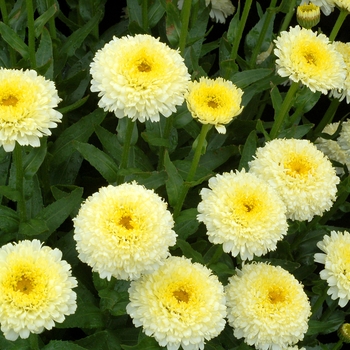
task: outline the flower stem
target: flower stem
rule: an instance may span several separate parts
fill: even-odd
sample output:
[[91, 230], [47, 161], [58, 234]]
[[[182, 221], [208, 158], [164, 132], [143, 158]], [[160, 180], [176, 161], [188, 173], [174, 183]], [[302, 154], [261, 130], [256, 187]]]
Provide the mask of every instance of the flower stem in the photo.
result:
[[284, 120], [290, 109], [292, 105], [293, 99], [296, 93], [299, 88], [299, 83], [297, 82], [293, 82], [289, 89], [281, 106], [279, 112], [275, 118], [272, 129], [271, 128], [270, 135], [271, 139], [273, 139], [277, 137], [283, 124]]
[[234, 61], [235, 61], [237, 56], [238, 50], [241, 40], [246, 23], [251, 6], [252, 2], [252, 0], [246, 0], [244, 6], [244, 7], [237, 32], [237, 36], [234, 39], [233, 46], [231, 52], [230, 58]]
[[263, 26], [259, 35], [258, 40], [253, 50], [252, 55], [250, 61], [250, 66], [252, 69], [255, 65], [256, 59], [260, 50], [267, 31], [271, 21], [272, 17], [276, 10], [275, 9], [276, 4], [277, 0], [271, 0], [270, 7], [266, 9], [267, 13]]
[[[131, 141], [132, 136], [135, 122], [130, 118], [126, 117], [127, 119], [127, 125], [125, 137], [125, 141], [123, 145], [123, 149], [122, 156], [120, 164], [119, 169], [120, 170], [126, 169], [128, 165], [129, 154]], [[116, 181], [118, 185], [122, 184], [124, 180], [124, 175], [122, 175], [118, 174], [117, 179], [117, 181]]]
[[344, 9], [340, 9], [340, 12], [336, 22], [333, 27], [333, 28], [329, 37], [330, 42], [334, 41], [342, 25], [345, 20], [347, 15], [348, 15], [348, 11]]
[[19, 193], [19, 197], [17, 203], [17, 209], [19, 216], [21, 222], [26, 221], [26, 209], [24, 195], [24, 189], [23, 185], [24, 175], [23, 171], [22, 154], [22, 149], [21, 147], [17, 142], [13, 152], [13, 156], [16, 170], [16, 189]]
[[34, 16], [33, 1], [31, 0], [26, 0], [27, 14], [28, 37], [29, 56], [31, 65], [31, 68], [34, 69], [36, 68], [35, 45], [35, 41], [34, 22]]
[[148, 32], [148, 0], [143, 0], [142, 3], [142, 26], [145, 31]]
[[181, 28], [179, 42], [179, 49], [182, 55], [183, 57], [186, 44], [186, 41], [188, 33], [188, 28], [191, 10], [191, 8], [192, 0], [184, 0], [183, 6], [181, 12]]
[[[168, 140], [170, 136], [171, 128], [172, 130], [173, 120], [173, 115], [172, 115], [167, 118], [166, 119], [163, 135], [163, 139]], [[159, 153], [158, 170], [162, 170], [164, 165], [164, 159], [166, 151], [166, 147], [165, 146], [161, 146], [159, 150]]]
[[291, 0], [289, 4], [290, 5], [289, 10], [285, 17], [284, 18], [283, 22], [279, 31], [280, 32], [285, 31], [288, 27], [294, 15], [295, 9], [296, 0]]
[[213, 125], [210, 124], [203, 124], [201, 130], [198, 141], [192, 161], [190, 169], [185, 182], [183, 184], [175, 207], [173, 215], [175, 219], [181, 211], [184, 201], [191, 186], [191, 181], [193, 181], [199, 162], [200, 158], [202, 154], [202, 149], [206, 139], [207, 134]]
[[340, 338], [339, 340], [332, 349], [333, 350], [337, 350], [341, 349], [343, 345], [343, 342]]
[[331, 123], [340, 104], [340, 102], [338, 98], [333, 98], [329, 106], [322, 119], [315, 129], [314, 134], [316, 136], [323, 131], [324, 127], [328, 124]]

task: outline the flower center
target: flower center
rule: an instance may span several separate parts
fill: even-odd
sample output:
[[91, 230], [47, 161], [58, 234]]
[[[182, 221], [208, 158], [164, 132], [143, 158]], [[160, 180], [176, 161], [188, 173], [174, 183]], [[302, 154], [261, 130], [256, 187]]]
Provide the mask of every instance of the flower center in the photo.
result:
[[305, 53], [304, 56], [305, 59], [308, 64], [316, 66], [317, 64], [317, 60], [315, 56], [311, 53]]
[[180, 289], [173, 292], [173, 296], [177, 299], [178, 302], [183, 302], [188, 303], [189, 299], [189, 294], [185, 291], [181, 289]]
[[33, 289], [34, 288], [32, 279], [25, 276], [21, 276], [18, 280], [15, 286], [15, 290], [25, 294], [30, 294]]
[[138, 63], [138, 67], [137, 67], [140, 72], [150, 72], [152, 68], [150, 64], [147, 61], [143, 60], [139, 65]]
[[216, 109], [219, 105], [217, 102], [212, 99], [207, 102], [209, 103], [207, 103], [210, 108]]
[[310, 172], [312, 168], [309, 161], [305, 159], [296, 157], [284, 163], [284, 165], [287, 170], [287, 174], [295, 178], [298, 177], [306, 177]]
[[275, 289], [271, 289], [268, 294], [268, 298], [270, 302], [270, 303], [274, 304], [281, 303], [285, 301], [285, 296], [282, 290], [278, 288], [273, 288]]
[[18, 101], [19, 100], [15, 97], [11, 95], [6, 98], [3, 98], [1, 101], [1, 105], [8, 106], [16, 106], [16, 105]]
[[123, 226], [125, 229], [130, 230], [134, 228], [134, 226], [132, 224], [132, 219], [129, 215], [125, 215], [121, 217], [119, 221], [119, 225]]

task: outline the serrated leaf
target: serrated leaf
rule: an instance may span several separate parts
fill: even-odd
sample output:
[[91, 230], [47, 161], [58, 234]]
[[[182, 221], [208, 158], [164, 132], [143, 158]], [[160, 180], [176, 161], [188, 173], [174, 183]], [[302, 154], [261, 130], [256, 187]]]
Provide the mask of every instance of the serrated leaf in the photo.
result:
[[41, 139], [41, 143], [40, 147], [33, 147], [30, 152], [26, 155], [25, 156], [23, 160], [23, 166], [24, 176], [27, 180], [28, 179], [32, 178], [37, 172], [44, 160], [47, 152], [46, 139]]
[[188, 237], [197, 231], [199, 224], [197, 217], [198, 212], [196, 208], [190, 208], [192, 209], [183, 210], [176, 219], [174, 229], [180, 239], [186, 240]]
[[238, 72], [232, 75], [232, 82], [239, 87], [239, 88], [244, 89], [251, 84], [256, 82], [269, 76], [273, 74], [275, 72], [271, 69], [259, 68], [260, 69], [255, 69], [247, 70], [242, 72]]
[[179, 194], [182, 188], [183, 184], [183, 180], [177, 169], [171, 161], [167, 152], [166, 153], [164, 159], [164, 164], [168, 177], [166, 181], [166, 188], [168, 197], [168, 201], [171, 206], [175, 206], [177, 202]]
[[16, 51], [26, 60], [29, 59], [29, 49], [28, 47], [18, 35], [15, 31], [14, 31], [8, 26], [7, 25], [0, 21], [0, 33], [3, 39]]
[[249, 135], [246, 140], [242, 153], [238, 169], [240, 171], [244, 168], [247, 172], [249, 169], [249, 163], [253, 158], [256, 152], [258, 139], [255, 131], [253, 129]]
[[193, 262], [197, 262], [203, 264], [204, 266], [205, 262], [203, 256], [197, 251], [194, 249], [192, 247], [189, 243], [181, 239], [177, 239], [176, 246], [180, 248], [184, 256], [188, 258], [192, 259]]
[[17, 212], [5, 206], [1, 205], [0, 206], [0, 230], [7, 232], [15, 232], [18, 228], [19, 222], [19, 218]]
[[58, 12], [58, 8], [56, 4], [55, 3], [50, 7], [42, 14], [37, 18], [35, 19], [34, 24], [34, 28], [35, 36], [38, 38], [42, 32], [45, 25], [50, 19], [51, 18]]

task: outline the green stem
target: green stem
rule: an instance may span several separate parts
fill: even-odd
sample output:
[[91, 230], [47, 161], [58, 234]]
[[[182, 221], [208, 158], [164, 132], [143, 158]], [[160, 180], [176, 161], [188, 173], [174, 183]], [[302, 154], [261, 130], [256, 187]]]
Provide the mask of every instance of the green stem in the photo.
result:
[[28, 37], [29, 56], [30, 58], [31, 68], [34, 69], [36, 68], [35, 46], [35, 42], [34, 21], [34, 16], [33, 1], [31, 0], [26, 0], [27, 14]]
[[295, 10], [296, 0], [291, 0], [290, 3], [289, 11], [288, 12], [284, 18], [284, 19], [279, 32], [285, 31], [288, 28], [292, 18], [293, 18]]
[[340, 102], [338, 98], [333, 98], [329, 106], [322, 119], [315, 129], [314, 134], [316, 136], [323, 131], [324, 127], [330, 123], [331, 123], [340, 104]]
[[277, 115], [273, 124], [273, 126], [270, 132], [270, 136], [272, 140], [273, 139], [277, 137], [283, 124], [284, 120], [290, 109], [292, 105], [294, 96], [299, 88], [299, 83], [297, 82], [293, 82], [288, 91]]
[[[53, 41], [56, 39], [57, 39], [57, 35], [55, 22], [55, 18], [53, 17], [51, 17], [48, 22], [49, 26], [50, 35]], [[47, 9], [55, 4], [55, 0], [47, 0]], [[56, 4], [55, 6], [57, 6]]]
[[188, 28], [191, 10], [191, 8], [192, 0], [184, 0], [183, 6], [181, 12], [181, 28], [179, 42], [179, 49], [182, 55], [183, 57], [186, 44], [186, 41], [188, 33]]
[[147, 33], [148, 31], [148, 0], [142, 0], [142, 24], [143, 28]]
[[[166, 118], [166, 120], [163, 135], [162, 134], [163, 139], [168, 140], [169, 140], [170, 135], [173, 123], [173, 115], [170, 116]], [[165, 146], [161, 146], [159, 150], [159, 157], [158, 166], [158, 170], [162, 170], [164, 165], [164, 161], [165, 155], [167, 149]]]
[[[127, 125], [125, 137], [125, 141], [123, 145], [123, 149], [122, 156], [119, 168], [119, 170], [123, 170], [127, 168], [128, 164], [129, 154], [132, 136], [135, 122], [130, 118], [126, 117], [124, 118], [127, 118]], [[118, 185], [122, 184], [124, 180], [124, 175], [122, 175], [118, 174], [117, 179], [117, 181], [116, 181]]]
[[259, 35], [258, 40], [253, 50], [252, 55], [250, 61], [250, 66], [251, 68], [255, 67], [256, 63], [256, 59], [260, 50], [264, 39], [272, 18], [276, 10], [275, 8], [277, 0], [271, 0], [270, 7], [266, 9], [267, 13], [263, 26]]
[[181, 211], [184, 201], [191, 186], [191, 181], [193, 181], [199, 162], [200, 158], [202, 154], [202, 149], [206, 139], [207, 134], [213, 125], [210, 124], [203, 124], [201, 130], [198, 141], [192, 161], [190, 169], [185, 182], [183, 184], [175, 207], [173, 215], [175, 219]]
[[[6, 1], [2, 0], [0, 0], [0, 6], [3, 23], [7, 25], [9, 24], [8, 14], [7, 10]], [[11, 66], [14, 67], [16, 64], [16, 54], [14, 49], [10, 46], [8, 46], [8, 50], [9, 50]]]
[[337, 350], [341, 349], [343, 345], [343, 342], [340, 338], [339, 340], [335, 345], [332, 350]]
[[329, 37], [330, 42], [331, 41], [334, 41], [340, 29], [348, 14], [348, 11], [344, 9], [340, 9], [340, 12], [336, 22], [333, 27], [332, 31]]
[[233, 45], [230, 58], [234, 61], [235, 61], [237, 56], [238, 50], [241, 40], [246, 23], [251, 6], [252, 2], [252, 0], [246, 0], [244, 6], [244, 7], [241, 18], [239, 22], [239, 26], [238, 28], [236, 37], [234, 39]]
[[17, 209], [19, 216], [21, 222], [26, 221], [26, 209], [24, 195], [24, 185], [23, 187], [24, 176], [22, 158], [22, 150], [21, 146], [17, 143], [16, 144], [13, 152], [13, 156], [16, 170], [16, 188], [19, 194], [19, 197], [17, 203]]

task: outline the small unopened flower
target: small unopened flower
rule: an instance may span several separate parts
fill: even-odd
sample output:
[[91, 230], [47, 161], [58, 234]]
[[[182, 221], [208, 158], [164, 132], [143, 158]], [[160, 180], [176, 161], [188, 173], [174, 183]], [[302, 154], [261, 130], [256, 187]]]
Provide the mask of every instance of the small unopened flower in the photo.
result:
[[186, 96], [186, 100], [188, 108], [194, 118], [196, 118], [203, 124], [213, 124], [219, 133], [226, 133], [225, 125], [232, 121], [232, 119], [241, 113], [243, 109], [243, 106], [241, 106], [243, 91], [231, 82], [222, 78], [211, 79], [206, 77], [201, 77], [199, 81], [194, 81], [189, 84], [189, 90]]
[[324, 253], [316, 253], [314, 256], [315, 261], [324, 265], [324, 269], [320, 273], [321, 279], [326, 280], [329, 287], [327, 294], [330, 295], [333, 300], [339, 299], [338, 303], [340, 307], [345, 307], [350, 299], [350, 262], [349, 258], [350, 254], [350, 233], [347, 231], [342, 232], [338, 231], [331, 231], [331, 235], [325, 235], [322, 241], [318, 242], [317, 245]]
[[185, 350], [193, 350], [204, 349], [205, 342], [219, 335], [225, 326], [226, 309], [224, 287], [215, 275], [206, 267], [198, 263], [193, 263], [188, 259], [181, 257], [169, 257], [159, 269], [150, 274], [144, 275], [139, 279], [130, 283], [129, 294], [130, 301], [126, 309], [136, 327], [142, 326], [146, 335], [154, 337], [161, 346], [166, 346], [168, 350], [177, 350], [180, 346]]
[[350, 343], [350, 324], [348, 323], [343, 323], [339, 328], [337, 332], [338, 335], [341, 340], [345, 343]]
[[316, 215], [322, 216], [324, 212], [330, 209], [336, 199], [337, 189], [337, 185], [340, 181], [329, 159], [308, 140], [290, 139], [275, 139], [266, 143], [264, 147], [258, 148], [254, 159], [249, 163], [250, 171], [263, 179], [273, 186], [284, 202], [287, 208], [287, 218], [301, 221], [306, 220], [310, 221]]
[[138, 120], [142, 122], [146, 120], [159, 121], [161, 115], [168, 117], [176, 111], [176, 107], [184, 102], [184, 96], [190, 77], [183, 59], [178, 51], [172, 49], [152, 36], [139, 34], [134, 36], [115, 37], [95, 54], [90, 71], [92, 76], [91, 91], [98, 92], [100, 98], [98, 105], [105, 110], [113, 112], [119, 118], [126, 116], [134, 120]]
[[259, 350], [282, 350], [287, 349], [303, 339], [308, 327], [308, 320], [311, 314], [311, 306], [301, 283], [291, 274], [279, 266], [274, 266], [263, 263], [244, 264], [241, 270], [237, 270], [237, 274], [231, 277], [225, 291], [227, 300], [228, 312], [228, 321], [234, 330], [234, 336], [239, 339], [243, 337], [247, 344]]
[[35, 70], [20, 70], [0, 68], [0, 144], [6, 152], [10, 152], [14, 149], [16, 142], [22, 146], [27, 145], [34, 147], [40, 147], [40, 138], [51, 134], [50, 128], [57, 128], [57, 123], [61, 121], [62, 114], [54, 109], [61, 100], [58, 96], [54, 83], [37, 74]]
[[38, 334], [55, 326], [55, 322], [62, 323], [67, 315], [73, 314], [76, 309], [76, 293], [71, 290], [77, 286], [76, 279], [71, 276], [70, 265], [62, 259], [62, 252], [56, 248], [52, 249], [47, 246], [43, 246], [39, 240], [24, 240], [17, 244], [9, 243], [0, 248], [0, 317], [1, 329], [6, 339], [15, 341], [18, 337], [28, 338], [31, 332]]
[[341, 54], [335, 48], [324, 34], [318, 34], [309, 29], [301, 28], [297, 26], [289, 29], [289, 31], [283, 31], [275, 41], [276, 47], [273, 53], [278, 57], [276, 61], [277, 73], [283, 77], [287, 77], [294, 82], [299, 82], [306, 86], [313, 92], [319, 91], [326, 95], [331, 89], [342, 89], [347, 72], [345, 64]]
[[299, 25], [304, 28], [310, 29], [318, 24], [320, 20], [320, 7], [312, 3], [307, 3], [309, 4], [304, 4], [297, 7], [297, 12], [296, 14]]
[[115, 186], [110, 185], [102, 188], [87, 199], [82, 205], [77, 216], [73, 219], [75, 230], [74, 237], [80, 260], [86, 263], [103, 278], [110, 280], [112, 276], [119, 279], [130, 280], [139, 278], [142, 273], [149, 273], [159, 267], [163, 260], [169, 256], [169, 246], [173, 246], [176, 241], [176, 233], [172, 230], [174, 223], [171, 213], [167, 209], [167, 204], [155, 192], [133, 182]]
[[301, 5], [311, 3], [315, 5], [320, 7], [321, 10], [324, 14], [328, 16], [334, 9], [334, 0], [302, 0], [301, 3]]
[[206, 225], [209, 241], [215, 244], [223, 244], [223, 250], [230, 253], [234, 256], [240, 255], [243, 260], [252, 260], [254, 256], [260, 256], [276, 249], [277, 243], [287, 232], [286, 207], [276, 191], [266, 182], [253, 174], [244, 171], [219, 174], [209, 180], [209, 189], [203, 188], [200, 193], [202, 200], [198, 206], [198, 220]]

